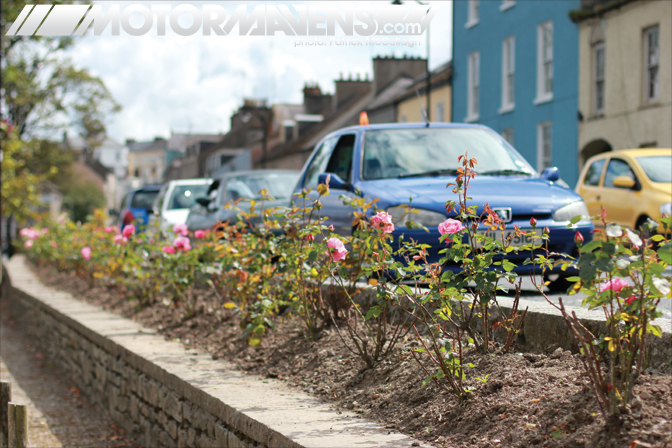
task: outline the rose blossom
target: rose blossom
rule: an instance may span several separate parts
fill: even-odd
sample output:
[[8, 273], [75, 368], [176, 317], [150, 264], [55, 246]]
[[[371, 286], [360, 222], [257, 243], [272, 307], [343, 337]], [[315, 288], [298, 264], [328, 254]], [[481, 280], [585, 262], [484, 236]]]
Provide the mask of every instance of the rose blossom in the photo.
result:
[[311, 242], [313, 242], [315, 238], [313, 234], [309, 234], [304, 237], [306, 241]]
[[617, 293], [621, 291], [623, 288], [628, 286], [628, 282], [624, 279], [620, 278], [616, 278], [606, 282], [600, 286], [600, 293], [608, 290], [612, 290]]
[[194, 233], [195, 238], [200, 239], [205, 237], [205, 231], [201, 230], [196, 230]]
[[122, 233], [123, 237], [127, 238], [127, 239], [131, 237], [134, 234], [135, 230], [135, 226], [131, 224], [124, 227]]
[[58, 244], [54, 241], [49, 242], [51, 243], [51, 245], [55, 250], [58, 246]]
[[107, 233], [110, 233], [114, 231], [114, 228], [112, 226], [108, 226], [103, 230]]
[[174, 254], [175, 252], [175, 247], [171, 246], [163, 246], [162, 249], [163, 252], [167, 254]]
[[453, 219], [447, 219], [447, 220], [439, 224], [438, 229], [441, 235], [448, 233], [449, 234], [454, 234], [463, 230], [464, 226], [460, 221]]
[[582, 234], [581, 233], [577, 231], [575, 235], [574, 240], [576, 244], [580, 244], [584, 242], [584, 238]]
[[173, 226], [173, 232], [177, 234], [179, 234], [185, 237], [188, 235], [188, 226], [184, 223], [178, 223]]
[[81, 249], [81, 254], [84, 259], [89, 260], [91, 259], [91, 255], [92, 251], [90, 247], [88, 246], [85, 247]]
[[345, 249], [344, 245], [340, 239], [336, 237], [332, 237], [327, 242], [329, 250], [326, 253], [331, 256], [332, 259], [335, 263], [345, 258], [348, 251]]
[[127, 242], [128, 242], [128, 238], [124, 236], [121, 234], [117, 234], [114, 238], [114, 243], [117, 244], [123, 244]]
[[382, 229], [384, 233], [391, 233], [396, 229], [392, 221], [392, 217], [387, 212], [383, 211], [379, 211], [378, 213], [371, 218], [371, 222], [374, 228], [378, 229]]
[[187, 251], [191, 249], [190, 241], [188, 237], [182, 236], [178, 236], [174, 241], [174, 245], [176, 249], [184, 251]]
[[33, 241], [34, 240], [30, 239], [26, 241], [25, 240], [24, 247], [28, 249], [32, 247], [33, 245]]
[[626, 301], [628, 305], [630, 305], [638, 298], [634, 295], [631, 295]]

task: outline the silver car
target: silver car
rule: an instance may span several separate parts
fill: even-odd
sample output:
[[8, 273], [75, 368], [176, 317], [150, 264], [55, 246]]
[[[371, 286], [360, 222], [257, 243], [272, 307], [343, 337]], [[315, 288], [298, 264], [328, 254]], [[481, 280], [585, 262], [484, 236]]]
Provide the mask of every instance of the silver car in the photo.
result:
[[250, 207], [250, 200], [259, 201], [261, 190], [267, 190], [269, 195], [274, 199], [270, 201], [265, 201], [264, 208], [286, 207], [290, 205], [291, 196], [300, 175], [300, 171], [280, 170], [253, 170], [255, 171], [235, 172], [229, 173], [213, 181], [205, 194], [201, 197], [196, 199], [198, 205], [194, 206], [189, 213], [186, 222], [190, 231], [212, 229], [220, 222], [235, 222], [239, 219], [237, 210], [224, 208], [227, 204], [238, 201], [238, 207], [243, 211], [248, 211]]

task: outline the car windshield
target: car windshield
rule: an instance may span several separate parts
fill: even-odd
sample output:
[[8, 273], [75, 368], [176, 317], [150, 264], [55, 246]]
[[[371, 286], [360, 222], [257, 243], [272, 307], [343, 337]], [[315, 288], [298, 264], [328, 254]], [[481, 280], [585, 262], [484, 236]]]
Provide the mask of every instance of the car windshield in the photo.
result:
[[364, 140], [363, 179], [368, 180], [407, 177], [433, 176], [454, 173], [459, 166], [458, 157], [465, 154], [477, 160], [476, 171], [481, 173], [505, 175], [512, 174], [520, 174], [535, 175], [534, 170], [516, 153], [509, 148], [498, 135], [491, 131], [477, 128], [423, 128], [421, 129], [396, 129], [367, 131]]
[[668, 183], [672, 182], [672, 155], [664, 156], [657, 156], [637, 157], [636, 159], [650, 180], [654, 182]]
[[130, 208], [139, 208], [148, 209], [152, 207], [154, 201], [158, 195], [159, 191], [158, 190], [154, 191], [139, 191], [134, 194], [133, 195], [131, 203]]
[[197, 198], [206, 196], [209, 184], [201, 184], [199, 185], [177, 185], [173, 190], [172, 195], [168, 203], [167, 210], [184, 209], [193, 207]]
[[289, 199], [298, 180], [299, 173], [266, 173], [264, 174], [243, 176], [234, 178], [228, 181], [225, 186], [225, 190], [222, 199], [223, 204], [241, 199], [258, 199], [260, 196], [259, 192], [263, 190], [267, 190], [269, 195], [275, 199]]

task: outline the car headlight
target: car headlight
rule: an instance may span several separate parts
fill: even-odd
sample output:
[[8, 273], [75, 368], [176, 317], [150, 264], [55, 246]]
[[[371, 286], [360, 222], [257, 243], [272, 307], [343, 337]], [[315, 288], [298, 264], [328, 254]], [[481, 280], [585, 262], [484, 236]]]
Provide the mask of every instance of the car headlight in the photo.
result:
[[428, 210], [413, 208], [411, 213], [407, 213], [407, 206], [398, 206], [396, 207], [391, 207], [386, 210], [392, 217], [394, 222], [397, 227], [405, 227], [405, 222], [409, 220], [426, 227], [436, 227], [447, 219], [445, 214]]
[[590, 218], [589, 212], [586, 205], [584, 201], [580, 200], [582, 201], [577, 201], [564, 206], [555, 211], [553, 215], [553, 221], [570, 221], [577, 216], [581, 216], [581, 220], [589, 220]]
[[664, 204], [660, 207], [660, 211], [661, 215], [665, 214], [666, 215], [669, 217], [672, 217], [672, 202]]

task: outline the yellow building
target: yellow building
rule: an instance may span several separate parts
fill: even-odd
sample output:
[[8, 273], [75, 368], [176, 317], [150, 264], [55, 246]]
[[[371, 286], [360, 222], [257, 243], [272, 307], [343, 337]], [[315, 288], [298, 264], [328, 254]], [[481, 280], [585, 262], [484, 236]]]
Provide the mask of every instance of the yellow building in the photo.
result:
[[[430, 80], [430, 108], [429, 121], [436, 122], [448, 122], [452, 121], [451, 106], [452, 98], [451, 81], [452, 67], [450, 61], [433, 71]], [[427, 107], [426, 84], [426, 76], [421, 74], [416, 80], [406, 91], [395, 100], [396, 104], [397, 122], [425, 122], [424, 111]]]
[[583, 10], [573, 15], [573, 19], [578, 22], [580, 35], [579, 46], [579, 157], [581, 166], [590, 157], [602, 152], [619, 149], [653, 147], [672, 147], [672, 2], [653, 0], [622, 0], [617, 2], [593, 1], [593, 9]]

